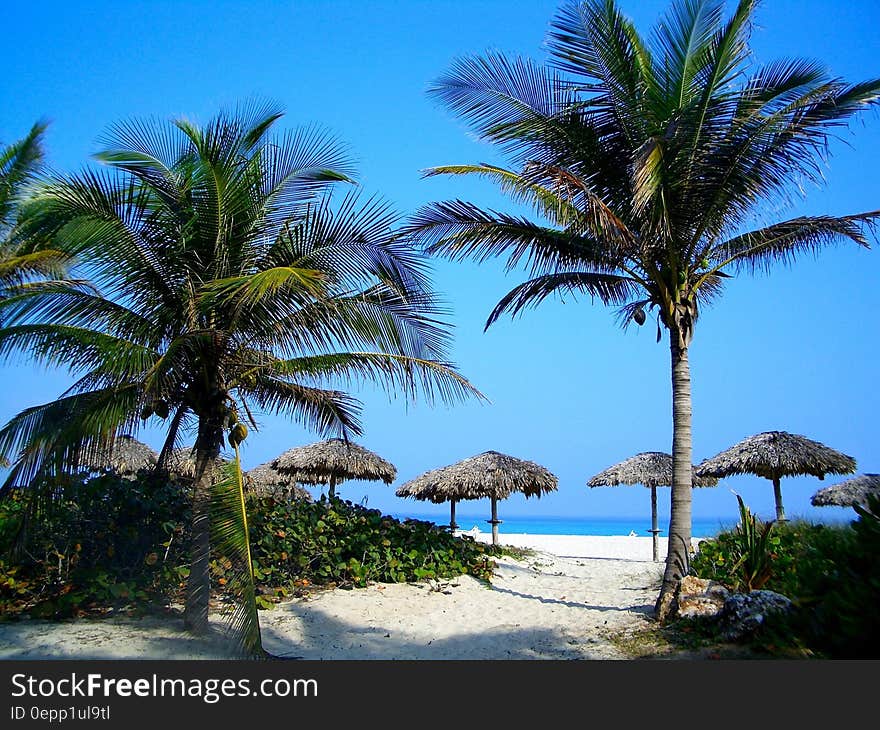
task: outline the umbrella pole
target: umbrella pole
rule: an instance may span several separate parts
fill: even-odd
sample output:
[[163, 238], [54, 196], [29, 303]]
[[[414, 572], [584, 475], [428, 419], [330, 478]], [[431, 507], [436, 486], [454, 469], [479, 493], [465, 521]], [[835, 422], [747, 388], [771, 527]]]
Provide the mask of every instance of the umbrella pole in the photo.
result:
[[331, 474], [329, 478], [329, 485], [328, 494], [331, 499], [335, 496], [336, 476], [335, 474]]
[[498, 525], [502, 523], [497, 518], [497, 497], [491, 497], [491, 518], [488, 522], [492, 525], [492, 545], [498, 545]]
[[456, 510], [456, 500], [452, 499], [450, 502], [450, 527], [452, 531], [456, 530], [458, 526], [456, 522], [455, 514]]
[[651, 488], [651, 522], [652, 544], [652, 554], [654, 563], [659, 561], [659, 541], [658, 537], [659, 533], [657, 514], [657, 497], [656, 486], [652, 485]]
[[781, 486], [779, 477], [774, 477], [773, 481], [775, 501], [776, 511], [776, 522], [782, 522], [786, 521], [782, 499]]

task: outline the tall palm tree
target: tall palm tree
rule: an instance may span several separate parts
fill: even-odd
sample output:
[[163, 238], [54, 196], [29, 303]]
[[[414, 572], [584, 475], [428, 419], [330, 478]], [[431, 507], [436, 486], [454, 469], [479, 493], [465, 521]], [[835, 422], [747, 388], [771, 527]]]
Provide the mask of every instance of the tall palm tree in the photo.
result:
[[47, 124], [43, 122], [35, 123], [25, 137], [0, 149], [0, 299], [7, 297], [22, 287], [43, 279], [63, 276], [70, 262], [65, 254], [51, 249], [37, 250], [20, 240], [18, 235], [20, 205], [25, 200], [28, 188], [41, 170], [45, 158], [44, 139]]
[[846, 216], [802, 216], [768, 225], [756, 224], [762, 204], [786, 196], [803, 180], [821, 182], [819, 163], [829, 133], [878, 100], [879, 80], [851, 84], [831, 76], [818, 62], [783, 60], [752, 68], [749, 46], [755, 0], [740, 0], [728, 19], [719, 0], [676, 0], [649, 37], [641, 36], [612, 0], [565, 3], [554, 17], [548, 37], [551, 65], [496, 53], [458, 59], [430, 92], [468, 122], [482, 139], [495, 143], [513, 161], [509, 168], [487, 164], [434, 167], [427, 175], [477, 175], [493, 181], [516, 202], [530, 206], [539, 218], [494, 212], [457, 199], [420, 208], [407, 227], [432, 252], [456, 259], [506, 256], [508, 269], [524, 264], [530, 278], [503, 297], [488, 317], [487, 328], [504, 313], [514, 315], [550, 296], [586, 294], [616, 308], [623, 323], [643, 324], [652, 308], [669, 337], [672, 383], [674, 481], [666, 569], [655, 611], [664, 620], [677, 582], [688, 570], [691, 539], [691, 391], [688, 354], [701, 305], [720, 294], [725, 280], [739, 272], [762, 269], [845, 239], [867, 247], [865, 228], [878, 218], [878, 211]]
[[[34, 475], [64, 471], [96, 456], [120, 434], [134, 432], [148, 419], [164, 421], [168, 433], [158, 461], [162, 467], [182, 433], [194, 432], [193, 547], [185, 610], [186, 625], [195, 632], [207, 629], [212, 510], [218, 503], [242, 507], [237, 514], [227, 513], [220, 533], [246, 553], [240, 471], [217, 466], [225, 436], [236, 450], [259, 413], [287, 414], [321, 434], [360, 435], [359, 401], [331, 384], [372, 381], [414, 396], [452, 400], [478, 394], [447, 360], [449, 334], [429, 285], [424, 256], [396, 238], [391, 229], [398, 218], [384, 202], [350, 193], [333, 205], [327, 192], [335, 184], [350, 181], [347, 157], [339, 144], [315, 127], [277, 135], [270, 132], [283, 112], [267, 105], [221, 113], [203, 127], [181, 118], [170, 124], [130, 121], [112, 127], [97, 158], [109, 171], [87, 171], [45, 182], [29, 204], [27, 233], [32, 240], [47, 240], [85, 262], [98, 292], [84, 286], [47, 288], [7, 298], [1, 305], [7, 323], [0, 331], [0, 355], [27, 352], [35, 360], [68, 368], [78, 379], [58, 400], [24, 410], [0, 429], [0, 453], [14, 458], [7, 485], [27, 483]], [[249, 648], [258, 651], [258, 631]]]

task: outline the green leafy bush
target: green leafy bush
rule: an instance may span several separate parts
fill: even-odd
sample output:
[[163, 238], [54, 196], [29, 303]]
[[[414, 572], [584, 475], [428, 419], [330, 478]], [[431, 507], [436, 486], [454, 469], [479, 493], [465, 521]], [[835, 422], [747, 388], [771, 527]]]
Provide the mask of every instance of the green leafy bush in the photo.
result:
[[[794, 598], [820, 595], [826, 588], [828, 580], [834, 580], [842, 563], [847, 562], [855, 535], [849, 526], [832, 526], [799, 520], [774, 524], [767, 546], [772, 568], [770, 574], [761, 587]], [[716, 537], [702, 540], [691, 562], [691, 572], [699, 577], [712, 579], [734, 590], [745, 590], [744, 578], [739, 565], [742, 558], [742, 534], [735, 528], [719, 533]]]
[[871, 496], [866, 508], [856, 507], [859, 519], [852, 524], [852, 540], [847, 546], [847, 552], [838, 556], [836, 573], [826, 584], [824, 592], [817, 593], [813, 619], [808, 625], [814, 645], [829, 655], [850, 658], [880, 658], [880, 613], [876, 610], [880, 599], [880, 496]]
[[251, 497], [248, 505], [252, 552], [255, 574], [263, 605], [303, 588], [314, 585], [331, 585], [343, 587], [363, 587], [369, 582], [409, 582], [430, 579], [440, 579], [469, 574], [488, 580], [494, 568], [491, 556], [496, 551], [467, 537], [455, 537], [448, 529], [429, 522], [414, 520], [400, 521], [373, 510], [336, 498], [316, 502]]
[[[775, 524], [770, 540], [772, 551], [772, 573], [763, 587], [785, 595], [793, 601], [795, 609], [785, 622], [756, 637], [757, 641], [781, 651], [793, 647], [812, 656], [836, 658], [880, 658], [880, 615], [876, 610], [880, 597], [880, 498], [870, 500], [867, 510], [858, 508], [859, 519], [847, 525], [816, 524], [801, 520]], [[715, 580], [735, 590], [743, 589], [742, 574], [735, 568], [741, 555], [741, 536], [734, 530], [722, 532], [714, 538], [702, 541], [691, 563], [691, 572], [700, 577]]]
[[188, 521], [188, 501], [182, 487], [148, 477], [126, 480], [109, 474], [88, 479], [71, 478], [52, 483], [52, 500], [29, 499], [19, 490], [0, 502], [0, 615], [28, 612], [35, 616], [66, 617], [116, 608], [166, 604], [186, 577], [185, 526]]
[[[108, 475], [87, 479], [74, 479], [54, 485], [54, 499], [39, 506], [19, 492], [0, 502], [0, 614], [7, 616], [26, 612], [36, 616], [57, 617], [104, 613], [110, 609], [136, 611], [163, 608], [179, 600], [188, 570], [189, 507], [186, 491], [178, 485], [157, 481], [145, 474], [131, 481]], [[488, 581], [495, 566], [492, 557], [501, 551], [466, 537], [454, 537], [448, 528], [417, 520], [402, 521], [339, 499], [312, 502], [249, 495], [247, 504], [258, 606], [266, 608], [281, 599], [321, 586], [360, 587], [370, 582], [403, 582], [450, 578], [467, 573]], [[220, 554], [210, 563], [217, 597], [222, 597], [232, 563]]]

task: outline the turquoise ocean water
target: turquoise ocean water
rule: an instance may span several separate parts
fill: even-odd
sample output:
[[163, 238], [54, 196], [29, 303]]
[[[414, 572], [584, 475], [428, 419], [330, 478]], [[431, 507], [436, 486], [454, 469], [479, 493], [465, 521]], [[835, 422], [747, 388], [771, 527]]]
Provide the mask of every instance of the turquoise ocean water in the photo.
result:
[[[500, 533], [517, 533], [563, 535], [590, 535], [603, 536], [628, 535], [633, 531], [642, 536], [650, 536], [650, 518], [638, 517], [591, 518], [545, 517], [514, 517], [503, 518], [499, 529]], [[715, 535], [721, 530], [735, 526], [736, 520], [723, 521], [719, 519], [701, 519], [695, 518], [692, 523], [692, 536], [697, 537], [710, 537]], [[457, 521], [460, 529], [469, 530], [475, 526], [486, 533], [492, 529], [486, 521], [486, 515], [457, 515]], [[409, 517], [434, 522], [438, 524], [447, 524], [445, 519], [436, 515], [429, 516], [409, 513], [392, 515], [401, 519]], [[658, 519], [659, 535], [665, 537], [668, 533], [668, 517]]]

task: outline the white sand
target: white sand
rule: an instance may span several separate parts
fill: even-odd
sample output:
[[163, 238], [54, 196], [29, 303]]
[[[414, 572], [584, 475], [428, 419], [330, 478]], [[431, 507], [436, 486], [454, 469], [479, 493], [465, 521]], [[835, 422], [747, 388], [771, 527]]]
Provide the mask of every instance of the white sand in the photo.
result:
[[[497, 574], [488, 586], [469, 575], [441, 583], [375, 584], [363, 589], [320, 591], [307, 598], [290, 600], [260, 614], [264, 645], [272, 654], [309, 659], [627, 659], [611, 640], [609, 633], [643, 626], [657, 596], [664, 563], [651, 561], [651, 537], [594, 537], [502, 534], [500, 542], [541, 551], [526, 560], [500, 559]], [[184, 632], [180, 619], [138, 619], [77, 620], [60, 622], [20, 621], [0, 622], [0, 659], [168, 659], [212, 658], [229, 656], [223, 638], [195, 639]], [[489, 534], [478, 534], [476, 539], [489, 540]], [[665, 541], [661, 541], [661, 556], [665, 555]]]

